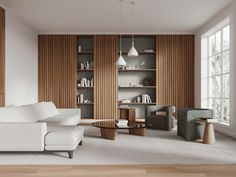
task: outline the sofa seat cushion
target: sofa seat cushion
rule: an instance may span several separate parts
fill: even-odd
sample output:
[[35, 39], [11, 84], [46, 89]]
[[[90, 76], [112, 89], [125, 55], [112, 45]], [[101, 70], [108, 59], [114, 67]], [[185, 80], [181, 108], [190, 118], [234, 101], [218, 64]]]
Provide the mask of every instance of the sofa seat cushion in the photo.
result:
[[78, 125], [80, 121], [80, 116], [79, 118], [78, 114], [70, 113], [63, 113], [65, 114], [60, 114], [43, 120], [39, 120], [42, 122], [47, 122], [49, 124], [64, 125]]
[[55, 150], [62, 151], [75, 150], [78, 144], [82, 141], [84, 132], [84, 128], [83, 127], [75, 126], [70, 126], [52, 125], [48, 125], [47, 127], [48, 129], [48, 133], [45, 138], [45, 150]]

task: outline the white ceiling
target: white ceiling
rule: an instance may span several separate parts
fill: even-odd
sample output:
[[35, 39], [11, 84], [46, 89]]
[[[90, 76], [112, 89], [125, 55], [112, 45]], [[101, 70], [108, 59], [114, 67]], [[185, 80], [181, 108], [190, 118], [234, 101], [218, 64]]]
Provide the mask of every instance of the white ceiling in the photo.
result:
[[[119, 33], [119, 0], [0, 0], [7, 8], [29, 26], [39, 33]], [[135, 0], [136, 4], [135, 5], [135, 33], [147, 34], [148, 33], [193, 33], [202, 25], [233, 0]], [[130, 0], [123, 0], [123, 29], [124, 33], [130, 33], [132, 30], [132, 24]]]

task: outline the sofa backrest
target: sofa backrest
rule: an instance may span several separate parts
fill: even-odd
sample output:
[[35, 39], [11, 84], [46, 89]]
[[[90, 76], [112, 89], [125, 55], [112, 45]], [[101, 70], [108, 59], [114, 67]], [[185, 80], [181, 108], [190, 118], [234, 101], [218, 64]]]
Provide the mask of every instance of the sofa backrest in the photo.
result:
[[1, 107], [0, 110], [0, 122], [28, 122], [27, 118], [26, 118], [21, 110], [22, 109], [16, 106], [8, 106], [6, 107]]
[[49, 110], [50, 117], [52, 117], [60, 114], [59, 110], [57, 109], [53, 102], [46, 102], [47, 107]]
[[37, 121], [46, 119], [50, 117], [52, 117], [59, 114], [59, 112], [55, 106], [52, 102], [41, 102], [39, 103], [38, 103], [27, 105], [22, 106], [22, 109], [24, 113], [27, 117], [27, 119], [34, 121]]
[[51, 102], [41, 102], [39, 103], [32, 104], [21, 106], [9, 106], [0, 108], [0, 122], [35, 122], [37, 121], [46, 119], [57, 115], [60, 114], [55, 105]]

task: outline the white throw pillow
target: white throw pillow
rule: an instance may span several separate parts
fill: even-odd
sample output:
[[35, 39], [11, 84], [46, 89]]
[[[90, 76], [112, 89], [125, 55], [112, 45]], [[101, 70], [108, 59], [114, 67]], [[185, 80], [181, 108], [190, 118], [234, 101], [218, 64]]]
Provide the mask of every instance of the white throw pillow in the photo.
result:
[[53, 102], [48, 102], [46, 103], [49, 110], [50, 116], [51, 117], [55, 116], [60, 114], [58, 110], [54, 104]]
[[10, 106], [8, 107], [4, 107], [0, 108], [0, 122], [28, 122], [27, 120], [18, 107], [14, 106]]
[[39, 118], [39, 120], [43, 120], [48, 118], [51, 117], [50, 112], [48, 108], [48, 106], [46, 102], [41, 102], [39, 103], [33, 104], [32, 106], [35, 111], [36, 111], [37, 115]]
[[38, 114], [33, 107], [31, 103], [30, 105], [24, 105], [20, 107], [21, 111], [24, 115], [25, 117], [28, 121], [29, 122], [35, 122], [39, 120], [40, 120], [40, 118]]

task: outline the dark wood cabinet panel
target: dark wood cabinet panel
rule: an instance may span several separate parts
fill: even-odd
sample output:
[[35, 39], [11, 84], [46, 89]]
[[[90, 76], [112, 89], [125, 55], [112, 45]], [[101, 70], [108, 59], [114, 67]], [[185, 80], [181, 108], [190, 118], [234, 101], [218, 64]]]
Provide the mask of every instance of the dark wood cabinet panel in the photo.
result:
[[57, 107], [62, 108], [76, 108], [76, 75], [77, 53], [76, 47], [77, 45], [77, 35], [39, 35], [39, 64], [38, 68], [39, 74], [39, 101], [53, 101]]

